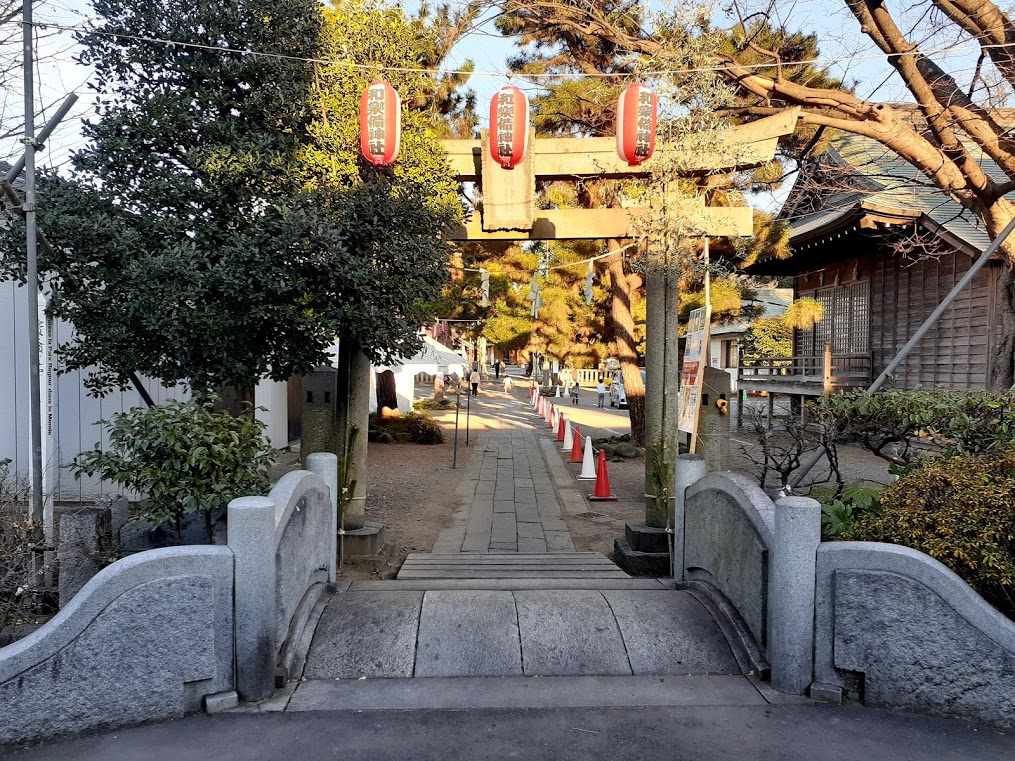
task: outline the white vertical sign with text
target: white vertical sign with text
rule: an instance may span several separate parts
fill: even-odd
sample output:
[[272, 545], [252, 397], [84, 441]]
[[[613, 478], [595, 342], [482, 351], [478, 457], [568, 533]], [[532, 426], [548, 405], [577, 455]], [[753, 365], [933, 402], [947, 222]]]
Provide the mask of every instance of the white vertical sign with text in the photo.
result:
[[687, 327], [685, 351], [680, 377], [680, 383], [678, 399], [678, 430], [695, 435], [696, 431], [709, 335], [710, 305], [691, 311]]

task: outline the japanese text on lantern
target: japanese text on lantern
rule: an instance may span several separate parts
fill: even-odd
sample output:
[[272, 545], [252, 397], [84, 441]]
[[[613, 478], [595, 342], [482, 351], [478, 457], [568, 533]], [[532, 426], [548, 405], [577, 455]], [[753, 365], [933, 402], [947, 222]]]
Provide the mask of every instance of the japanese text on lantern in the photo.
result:
[[374, 155], [383, 155], [385, 150], [385, 90], [381, 87], [373, 87], [368, 91], [367, 106], [367, 131], [369, 152]]
[[638, 95], [638, 114], [636, 138], [635, 155], [639, 157], [647, 157], [651, 148], [653, 121], [653, 93], [644, 89]]
[[514, 130], [514, 96], [512, 92], [498, 92], [497, 144], [498, 156], [509, 157], [513, 156]]

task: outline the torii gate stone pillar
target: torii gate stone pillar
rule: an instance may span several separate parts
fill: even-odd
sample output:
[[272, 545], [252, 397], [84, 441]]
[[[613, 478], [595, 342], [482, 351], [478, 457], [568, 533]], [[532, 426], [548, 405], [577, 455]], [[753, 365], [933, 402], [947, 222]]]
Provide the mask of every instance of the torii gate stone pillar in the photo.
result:
[[[658, 147], [655, 157], [633, 168], [617, 156], [614, 138], [535, 138], [534, 129], [530, 134], [528, 157], [512, 169], [505, 169], [491, 159], [488, 131], [482, 131], [480, 140], [447, 140], [442, 143], [458, 181], [476, 183], [482, 194], [482, 211], [450, 235], [452, 240], [514, 240], [621, 239], [639, 237], [640, 221], [659, 211], [646, 207], [538, 210], [535, 206], [537, 181], [573, 181], [592, 176], [602, 180], [647, 177], [665, 160], [687, 177], [749, 168], [772, 160], [779, 137], [794, 131], [800, 109], [789, 109], [779, 114], [722, 132], [708, 151], [674, 143]], [[631, 570], [659, 575], [669, 575], [669, 533], [672, 523], [677, 445], [677, 294], [675, 278], [664, 268], [646, 280], [647, 317], [646, 356], [646, 496], [645, 524], [628, 524], [625, 540], [617, 540], [618, 557], [626, 552]], [[747, 236], [753, 234], [753, 210], [749, 207], [707, 207], [701, 202], [675, 199], [683, 227], [691, 234], [704, 237]], [[651, 456], [652, 448], [658, 448], [661, 458]]]

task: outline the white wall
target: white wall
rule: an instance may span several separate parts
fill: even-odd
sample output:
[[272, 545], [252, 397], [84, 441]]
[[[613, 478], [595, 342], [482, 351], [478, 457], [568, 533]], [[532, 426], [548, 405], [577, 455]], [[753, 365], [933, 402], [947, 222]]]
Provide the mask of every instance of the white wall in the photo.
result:
[[[60, 501], [86, 501], [117, 488], [90, 478], [76, 479], [66, 468], [80, 452], [106, 443], [106, 436], [98, 421], [143, 404], [137, 391], [115, 392], [101, 399], [90, 397], [83, 384], [86, 372], [75, 371], [62, 375], [53, 374], [53, 429], [54, 453], [44, 465], [50, 468], [54, 499]], [[18, 474], [28, 476], [31, 456], [29, 411], [30, 405], [28, 354], [27, 291], [10, 281], [0, 281], [0, 459], [11, 458]], [[188, 397], [184, 387], [166, 388], [154, 380], [141, 379], [156, 403]], [[67, 323], [57, 322], [54, 327], [53, 345], [65, 342], [72, 336], [72, 327]]]

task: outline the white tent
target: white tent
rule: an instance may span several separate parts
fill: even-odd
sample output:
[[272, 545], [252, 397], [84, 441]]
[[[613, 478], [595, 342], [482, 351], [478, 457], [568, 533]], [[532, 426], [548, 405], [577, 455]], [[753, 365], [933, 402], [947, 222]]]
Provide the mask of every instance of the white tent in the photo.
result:
[[414, 385], [416, 376], [421, 373], [433, 376], [440, 372], [447, 374], [456, 373], [461, 379], [469, 366], [468, 361], [460, 355], [453, 352], [430, 336], [423, 336], [424, 345], [419, 352], [409, 358], [401, 358], [390, 365], [373, 365], [371, 375], [370, 412], [377, 412], [376, 389], [376, 374], [390, 369], [395, 377], [396, 390], [399, 412], [406, 413], [411, 411], [415, 393]]

